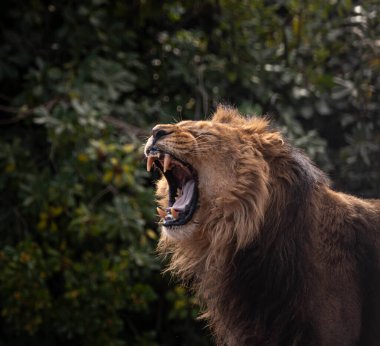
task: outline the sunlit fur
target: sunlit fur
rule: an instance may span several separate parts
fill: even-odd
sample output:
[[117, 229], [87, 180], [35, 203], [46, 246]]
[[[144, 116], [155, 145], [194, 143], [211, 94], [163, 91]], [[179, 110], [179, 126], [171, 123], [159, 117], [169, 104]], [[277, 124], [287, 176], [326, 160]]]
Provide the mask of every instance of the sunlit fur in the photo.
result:
[[[304, 154], [290, 145], [278, 131], [271, 130], [267, 120], [260, 118], [244, 118], [234, 109], [220, 106], [210, 121], [188, 121], [156, 127], [171, 133], [157, 141], [156, 146], [191, 164], [198, 171], [199, 206], [190, 223], [173, 230], [163, 228], [158, 251], [171, 257], [168, 269], [192, 287], [204, 309], [202, 317], [206, 319], [218, 344], [235, 345], [380, 345], [380, 236], [380, 201], [363, 200], [331, 190], [328, 179]], [[157, 183], [158, 204], [167, 208], [168, 187], [164, 178]], [[146, 147], [152, 144], [151, 138]]]

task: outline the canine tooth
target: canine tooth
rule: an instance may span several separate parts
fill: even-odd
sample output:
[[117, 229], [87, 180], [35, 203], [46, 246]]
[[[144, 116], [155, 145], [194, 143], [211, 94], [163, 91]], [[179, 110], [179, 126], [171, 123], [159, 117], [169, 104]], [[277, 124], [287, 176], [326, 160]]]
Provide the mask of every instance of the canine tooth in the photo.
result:
[[174, 208], [171, 208], [171, 214], [175, 220], [176, 219], [177, 219], [179, 214]]
[[149, 156], [147, 159], [147, 171], [150, 172], [153, 164], [154, 162], [154, 158], [153, 156]]
[[164, 159], [164, 172], [166, 172], [170, 166], [171, 161], [171, 157], [170, 154], [165, 154]]
[[161, 218], [165, 218], [167, 214], [166, 213], [165, 211], [158, 207], [156, 208], [157, 212]]

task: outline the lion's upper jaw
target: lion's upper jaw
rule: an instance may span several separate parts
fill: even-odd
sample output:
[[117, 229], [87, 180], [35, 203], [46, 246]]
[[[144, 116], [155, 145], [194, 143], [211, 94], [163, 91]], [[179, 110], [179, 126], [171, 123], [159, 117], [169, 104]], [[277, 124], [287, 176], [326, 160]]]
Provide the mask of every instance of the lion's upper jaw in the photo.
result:
[[198, 228], [200, 212], [199, 207], [201, 200], [199, 193], [199, 185], [200, 181], [198, 172], [199, 166], [193, 149], [196, 144], [193, 134], [180, 128], [176, 125], [164, 125], [159, 128], [165, 128], [165, 134], [153, 135], [148, 141], [145, 147], [145, 154], [147, 158], [147, 166], [148, 172], [153, 167], [159, 170], [162, 176], [157, 183], [157, 188], [156, 193], [159, 206], [157, 209], [160, 220], [162, 226], [163, 236], [168, 237], [174, 240], [186, 239]]

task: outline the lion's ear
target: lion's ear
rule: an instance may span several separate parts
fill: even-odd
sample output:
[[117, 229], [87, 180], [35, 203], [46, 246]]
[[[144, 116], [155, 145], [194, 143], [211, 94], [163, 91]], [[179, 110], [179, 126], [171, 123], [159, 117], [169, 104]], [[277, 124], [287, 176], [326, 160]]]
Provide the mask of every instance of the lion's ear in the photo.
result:
[[237, 109], [232, 107], [220, 104], [217, 107], [217, 109], [212, 118], [213, 123], [214, 122], [232, 124], [241, 124], [245, 122], [246, 121], [242, 118]]
[[249, 133], [257, 134], [258, 132], [259, 134], [266, 133], [270, 133], [269, 128], [269, 119], [266, 117], [259, 117], [255, 116], [253, 117], [248, 119], [246, 125], [244, 126], [244, 130]]

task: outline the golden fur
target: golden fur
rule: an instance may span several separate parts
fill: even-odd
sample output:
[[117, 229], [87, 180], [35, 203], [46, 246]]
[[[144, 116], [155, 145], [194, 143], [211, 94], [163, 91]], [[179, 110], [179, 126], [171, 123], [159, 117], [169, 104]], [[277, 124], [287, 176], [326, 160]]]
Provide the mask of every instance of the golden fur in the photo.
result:
[[[159, 125], [155, 128], [171, 133], [157, 141], [158, 147], [189, 163], [198, 173], [199, 206], [190, 222], [174, 230], [163, 229], [158, 248], [161, 253], [170, 255], [169, 270], [191, 285], [204, 308], [204, 314], [219, 344], [242, 345], [380, 345], [379, 314], [368, 305], [379, 308], [379, 299], [371, 296], [371, 289], [379, 289], [380, 205], [379, 201], [367, 201], [330, 190], [328, 179], [300, 152], [289, 145], [280, 132], [270, 129], [268, 121], [262, 118], [242, 118], [235, 109], [220, 106], [210, 121], [183, 121], [177, 124]], [[163, 177], [157, 184], [158, 204], [167, 208], [168, 184]], [[150, 138], [147, 148], [153, 144]]]

